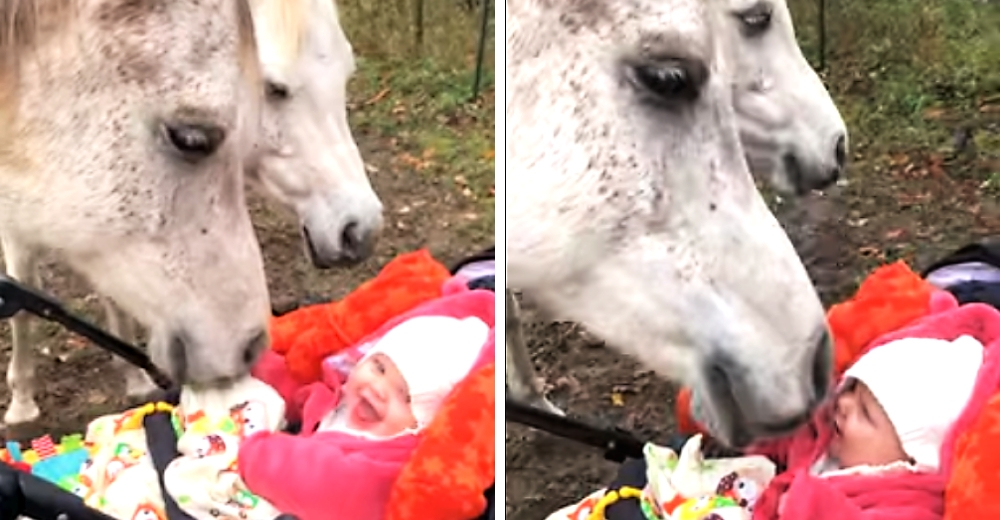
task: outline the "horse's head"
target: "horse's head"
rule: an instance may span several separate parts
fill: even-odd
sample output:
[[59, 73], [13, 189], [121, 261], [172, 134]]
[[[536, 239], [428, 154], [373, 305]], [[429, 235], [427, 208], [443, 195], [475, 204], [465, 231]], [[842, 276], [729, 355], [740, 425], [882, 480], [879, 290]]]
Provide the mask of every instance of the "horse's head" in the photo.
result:
[[811, 190], [827, 187], [840, 177], [847, 161], [848, 139], [844, 121], [820, 79], [803, 56], [796, 40], [790, 12], [784, 0], [723, 0], [727, 44], [733, 65], [734, 97], [739, 129], [747, 160], [753, 173], [767, 178], [775, 188], [784, 193], [803, 194]]
[[382, 205], [372, 188], [361, 157], [348, 125], [346, 87], [355, 65], [352, 49], [340, 25], [333, 0], [253, 0], [253, 12], [259, 52], [264, 75], [266, 98], [263, 119], [263, 129], [250, 178], [260, 182], [267, 193], [295, 211], [300, 221], [307, 253], [315, 266], [322, 268], [352, 264], [366, 259], [371, 253], [382, 225]]
[[23, 245], [50, 249], [152, 331], [151, 353], [154, 360], [180, 382], [213, 383], [244, 375], [267, 343], [268, 297], [261, 257], [245, 203], [242, 160], [252, 143], [256, 122], [258, 74], [249, 9], [242, 0], [185, 0], [137, 2], [114, 0], [0, 1], [0, 20], [5, 24], [0, 42], [0, 219], [4, 237]]
[[508, 286], [521, 289], [557, 317], [579, 322], [611, 344], [668, 377], [693, 386], [715, 436], [740, 445], [754, 437], [784, 433], [804, 421], [826, 389], [830, 379], [831, 351], [822, 306], [793, 247], [756, 190], [740, 144], [722, 30], [721, 10], [702, 0], [512, 0], [507, 2], [507, 208], [506, 245]]

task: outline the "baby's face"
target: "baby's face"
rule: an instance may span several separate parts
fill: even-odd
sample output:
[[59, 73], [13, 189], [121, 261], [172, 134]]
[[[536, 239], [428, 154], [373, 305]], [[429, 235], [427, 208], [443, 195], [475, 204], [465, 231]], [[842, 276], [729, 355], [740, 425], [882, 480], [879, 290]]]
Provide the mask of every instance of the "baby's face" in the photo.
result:
[[350, 373], [343, 387], [343, 397], [348, 426], [354, 429], [382, 437], [392, 436], [410, 428], [416, 427], [417, 423], [410, 406], [410, 397], [408, 385], [400, 372], [390, 358], [380, 353], [376, 353], [359, 363]]
[[865, 384], [856, 380], [850, 380], [835, 398], [833, 414], [834, 435], [829, 448], [829, 455], [838, 461], [841, 468], [863, 465], [877, 466], [908, 459], [888, 415]]

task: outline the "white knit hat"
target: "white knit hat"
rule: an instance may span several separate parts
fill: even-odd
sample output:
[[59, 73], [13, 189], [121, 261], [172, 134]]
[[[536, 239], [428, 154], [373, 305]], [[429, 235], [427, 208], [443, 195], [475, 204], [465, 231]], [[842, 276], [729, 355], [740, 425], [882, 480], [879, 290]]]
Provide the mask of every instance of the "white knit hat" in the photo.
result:
[[488, 336], [489, 328], [481, 319], [472, 317], [461, 319], [444, 316], [418, 316], [407, 320], [397, 325], [384, 334], [365, 355], [362, 361], [376, 353], [382, 353], [391, 359], [406, 381], [410, 391], [412, 411], [420, 427], [426, 426], [433, 418], [438, 409], [454, 386], [467, 376], [473, 364], [479, 356]]
[[936, 470], [939, 466], [939, 454], [945, 435], [966, 406], [972, 395], [983, 358], [983, 345], [971, 336], [962, 336], [953, 341], [921, 338], [905, 338], [876, 347], [857, 360], [844, 374], [845, 378], [855, 378], [867, 386], [885, 411], [901, 441], [903, 450], [919, 465]]

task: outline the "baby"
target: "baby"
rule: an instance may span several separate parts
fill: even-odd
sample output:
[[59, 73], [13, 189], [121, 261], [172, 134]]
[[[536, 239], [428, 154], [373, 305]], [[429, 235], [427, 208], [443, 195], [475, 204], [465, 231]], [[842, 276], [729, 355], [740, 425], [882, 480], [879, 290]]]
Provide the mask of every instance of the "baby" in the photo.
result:
[[826, 474], [864, 467], [879, 471], [905, 466], [915, 470], [936, 471], [939, 466], [939, 453], [947, 431], [962, 411], [972, 395], [976, 382], [976, 376], [983, 361], [983, 346], [970, 336], [962, 336], [952, 342], [914, 338], [898, 340], [874, 349], [863, 356], [844, 373], [844, 380], [834, 399], [830, 420], [833, 432], [825, 459], [820, 462], [819, 473]]
[[787, 463], [788, 469], [773, 480], [758, 501], [754, 519], [855, 518], [863, 510], [877, 518], [934, 519], [942, 517], [946, 478], [940, 471], [940, 454], [947, 435], [973, 395], [984, 356], [983, 345], [971, 336], [961, 336], [953, 341], [919, 338], [898, 339], [874, 348], [862, 356], [845, 373], [841, 384], [829, 405], [823, 408], [812, 423], [789, 439], [761, 443], [751, 451]]
[[[285, 397], [291, 417], [300, 417], [302, 426], [299, 435], [264, 431], [249, 436], [239, 449], [238, 469], [248, 488], [284, 512], [305, 520], [338, 518], [381, 520], [394, 482], [419, 441], [419, 432], [430, 423], [452, 389], [478, 365], [494, 357], [488, 346], [491, 332], [488, 317], [433, 315], [426, 314], [409, 317], [360, 349], [368, 349], [344, 379], [327, 365], [324, 381], [298, 388], [288, 381], [282, 360], [267, 357], [255, 371], [258, 378], [273, 384]], [[492, 300], [492, 295], [476, 290], [453, 298]]]
[[410, 319], [395, 327], [382, 337], [350, 372], [341, 388], [341, 398], [337, 406], [326, 415], [318, 426], [318, 431], [339, 431], [361, 435], [375, 439], [392, 437], [407, 431], [415, 431], [429, 422], [449, 391], [468, 373], [479, 354], [488, 332], [486, 325], [476, 318], [458, 319], [440, 316], [427, 316]]

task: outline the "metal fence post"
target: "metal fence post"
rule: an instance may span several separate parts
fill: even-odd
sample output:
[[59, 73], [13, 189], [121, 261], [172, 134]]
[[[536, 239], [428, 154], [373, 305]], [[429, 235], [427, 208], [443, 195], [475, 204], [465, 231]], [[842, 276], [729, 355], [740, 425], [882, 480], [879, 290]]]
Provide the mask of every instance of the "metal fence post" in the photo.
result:
[[826, 57], [826, 25], [825, 21], [826, 15], [826, 0], [818, 0], [818, 41], [819, 63], [819, 70], [823, 71], [827, 68]]
[[483, 0], [483, 9], [482, 14], [481, 29], [477, 52], [475, 73], [474, 78], [472, 92], [472, 99], [476, 99], [479, 94], [480, 85], [482, 77], [482, 69], [484, 57], [486, 38], [486, 34], [488, 26], [490, 0]]

